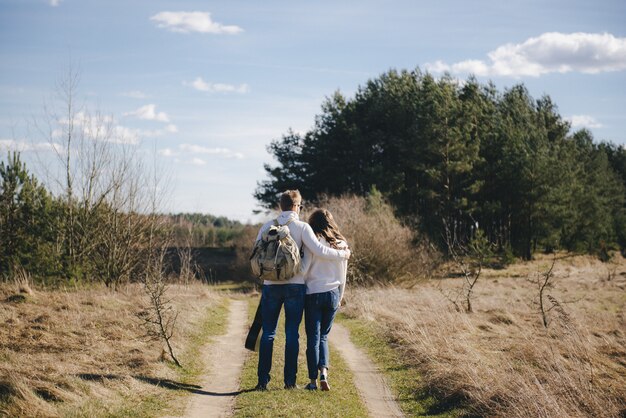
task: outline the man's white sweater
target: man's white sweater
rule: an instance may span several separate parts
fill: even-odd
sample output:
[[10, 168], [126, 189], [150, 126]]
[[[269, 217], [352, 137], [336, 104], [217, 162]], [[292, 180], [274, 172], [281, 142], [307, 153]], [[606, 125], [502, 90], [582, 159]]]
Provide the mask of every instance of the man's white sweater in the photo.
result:
[[[291, 284], [305, 284], [304, 274], [307, 270], [312, 257], [312, 255], [324, 259], [338, 260], [347, 259], [347, 252], [344, 250], [336, 250], [322, 244], [314, 234], [311, 228], [307, 223], [300, 221], [297, 213], [293, 211], [284, 211], [278, 216], [277, 220], [280, 225], [287, 225], [291, 236], [294, 240], [299, 248], [304, 248], [304, 255], [302, 260], [302, 264], [301, 272], [290, 279], [286, 281], [275, 281], [265, 280], [264, 284], [272, 285]], [[273, 220], [264, 224], [259, 231], [256, 241], [260, 240], [263, 232], [273, 225]]]

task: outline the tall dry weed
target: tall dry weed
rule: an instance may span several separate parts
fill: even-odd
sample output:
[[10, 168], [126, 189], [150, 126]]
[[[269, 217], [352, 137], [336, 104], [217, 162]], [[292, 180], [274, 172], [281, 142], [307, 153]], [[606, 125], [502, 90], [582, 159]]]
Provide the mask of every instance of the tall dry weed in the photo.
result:
[[[584, 296], [579, 303], [564, 305], [554, 311], [550, 327], [546, 329], [535, 311], [536, 287], [524, 278], [501, 277], [506, 273], [489, 271], [479, 290], [474, 313], [470, 315], [455, 310], [433, 285], [427, 284], [411, 290], [395, 288], [349, 289], [347, 313], [352, 316], [369, 319], [377, 323], [400, 345], [408, 362], [421, 371], [425, 388], [439, 395], [442, 401], [458, 402], [477, 415], [508, 417], [622, 417], [626, 412], [626, 338], [624, 313], [626, 302], [620, 284], [626, 281], [622, 275], [619, 283], [606, 286], [601, 269], [597, 268], [595, 277], [582, 269], [578, 275], [574, 262], [555, 272], [555, 301]], [[447, 286], [456, 286], [456, 280], [446, 280]], [[546, 267], [533, 266], [538, 271]], [[626, 264], [620, 269], [626, 272]]]
[[14, 270], [14, 282], [18, 293], [23, 293], [27, 294], [32, 295], [33, 293], [32, 287], [33, 283], [32, 277], [28, 271], [21, 267], [15, 267]]

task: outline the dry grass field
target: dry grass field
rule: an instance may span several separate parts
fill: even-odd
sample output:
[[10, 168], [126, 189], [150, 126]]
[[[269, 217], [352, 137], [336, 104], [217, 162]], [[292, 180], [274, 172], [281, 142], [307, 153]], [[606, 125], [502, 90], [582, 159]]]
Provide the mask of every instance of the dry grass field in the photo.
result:
[[184, 376], [194, 367], [186, 353], [194, 345], [193, 341], [207, 316], [207, 309], [219, 306], [220, 298], [200, 285], [170, 287], [169, 294], [180, 313], [174, 341], [175, 350], [185, 368], [178, 369], [166, 361], [159, 342], [148, 342], [143, 336], [144, 332], [136, 315], [145, 301], [140, 285], [130, 285], [116, 292], [110, 291], [103, 287], [73, 290], [34, 290], [27, 284], [0, 284], [0, 415], [13, 416], [134, 416], [155, 415], [155, 411], [165, 408], [172, 397], [190, 387]]
[[[366, 328], [381, 330], [411, 370], [417, 370], [421, 378], [407, 380], [402, 384], [414, 386], [415, 396], [434, 395], [438, 404], [471, 416], [528, 417], [626, 417], [626, 260], [617, 256], [613, 263], [603, 263], [587, 255], [557, 260], [551, 287], [547, 288], [548, 327], [544, 327], [538, 304], [537, 279], [551, 267], [551, 257], [538, 255], [534, 261], [514, 264], [503, 270], [485, 269], [474, 290], [473, 313], [458, 311], [450, 300], [461, 286], [461, 278], [444, 276], [405, 287], [348, 287], [347, 304], [341, 311], [347, 316], [365, 320]], [[81, 416], [147, 416], [180, 415], [186, 403], [177, 401], [178, 396], [197, 389], [197, 378], [203, 369], [198, 351], [212, 336], [223, 332], [227, 308], [219, 287], [171, 285], [169, 294], [180, 313], [173, 346], [184, 368], [174, 367], [158, 343], [147, 341], [137, 315], [145, 301], [141, 287], [133, 284], [114, 292], [102, 287], [60, 290], [33, 288], [27, 283], [0, 283], [0, 416], [76, 417]], [[248, 379], [247, 386], [253, 386], [255, 367], [251, 362]]]
[[553, 286], [546, 291], [553, 299], [547, 302], [547, 308], [558, 304], [548, 312], [549, 327], [544, 327], [539, 311], [536, 279], [550, 268], [552, 257], [539, 255], [534, 261], [516, 264], [504, 270], [485, 270], [477, 283], [473, 302], [474, 313], [459, 312], [449, 300], [462, 283], [459, 278], [439, 278], [410, 288], [354, 288], [349, 290], [345, 312], [349, 316], [370, 320], [381, 326], [412, 366], [417, 367], [423, 376], [415, 392], [426, 387], [442, 400], [461, 405], [472, 415], [509, 417], [626, 417], [626, 261], [618, 256], [614, 264], [605, 264], [585, 255], [557, 261], [554, 269]]

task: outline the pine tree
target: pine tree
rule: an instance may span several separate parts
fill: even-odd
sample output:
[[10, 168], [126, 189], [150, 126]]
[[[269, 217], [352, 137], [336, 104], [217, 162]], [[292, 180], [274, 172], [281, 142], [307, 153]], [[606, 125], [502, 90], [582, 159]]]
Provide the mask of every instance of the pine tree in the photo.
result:
[[60, 255], [56, 252], [54, 242], [54, 227], [61, 218], [58, 214], [61, 208], [51, 198], [44, 187], [40, 185], [34, 176], [29, 173], [25, 165], [21, 160], [19, 152], [8, 153], [7, 162], [0, 161], [0, 274], [10, 274], [15, 267], [24, 267], [32, 273], [53, 274], [57, 272], [60, 267], [59, 259]]

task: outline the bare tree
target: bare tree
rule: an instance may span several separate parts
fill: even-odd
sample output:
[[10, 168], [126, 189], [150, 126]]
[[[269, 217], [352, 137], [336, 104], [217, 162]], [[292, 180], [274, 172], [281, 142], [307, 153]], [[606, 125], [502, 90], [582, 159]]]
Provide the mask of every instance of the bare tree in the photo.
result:
[[76, 258], [75, 245], [76, 227], [74, 201], [74, 190], [75, 172], [73, 162], [77, 128], [80, 113], [80, 108], [76, 102], [76, 94], [80, 79], [80, 72], [70, 61], [66, 73], [57, 83], [56, 90], [55, 103], [51, 106], [45, 102], [43, 120], [34, 119], [33, 125], [40, 136], [50, 144], [57, 161], [51, 170], [47, 161], [39, 165], [44, 168], [48, 186], [56, 186], [59, 195], [64, 197], [66, 205], [66, 214], [63, 229], [59, 232], [64, 254], [64, 262], [66, 271], [74, 271]]
[[145, 271], [143, 282], [144, 288], [148, 297], [148, 302], [144, 309], [139, 312], [138, 316], [143, 322], [147, 337], [153, 341], [160, 341], [164, 343], [168, 351], [171, 358], [177, 366], [181, 367], [180, 363], [176, 357], [172, 345], [172, 338], [174, 334], [178, 313], [173, 307], [170, 300], [166, 297], [168, 288], [164, 273], [165, 247], [159, 253], [152, 257], [150, 265]]
[[493, 254], [492, 246], [486, 238], [482, 230], [476, 228], [475, 235], [469, 242], [465, 243], [458, 240], [457, 235], [452, 233], [448, 224], [445, 219], [443, 220], [445, 235], [445, 240], [449, 255], [457, 268], [461, 271], [461, 275], [463, 279], [463, 285], [454, 297], [450, 294], [443, 293], [446, 298], [451, 301], [458, 311], [460, 304], [459, 299], [463, 299], [464, 310], [468, 313], [473, 312], [472, 301], [474, 289], [480, 277], [484, 266], [487, 261]]
[[161, 206], [161, 201], [165, 196], [166, 189], [160, 176], [159, 171], [155, 164], [152, 171], [151, 181], [146, 189], [148, 192], [147, 201], [150, 206], [145, 232], [146, 236], [146, 256], [147, 260], [141, 277], [145, 292], [149, 301], [139, 315], [150, 339], [160, 341], [164, 343], [172, 359], [177, 366], [181, 366], [173, 351], [172, 342], [178, 313], [173, 307], [167, 296], [168, 285], [165, 275], [165, 261], [169, 242], [171, 238], [164, 227], [165, 217], [157, 215], [157, 209]]
[[554, 309], [564, 320], [568, 320], [569, 316], [565, 310], [563, 305], [578, 302], [580, 299], [565, 301], [559, 301], [552, 295], [548, 293], [549, 290], [554, 288], [553, 277], [554, 279], [554, 268], [557, 261], [574, 256], [576, 254], [570, 254], [559, 256], [555, 252], [553, 256], [552, 261], [548, 270], [540, 274], [534, 279], [530, 280], [536, 284], [538, 290], [537, 297], [537, 303], [539, 307], [539, 311], [544, 328], [548, 328], [550, 322], [548, 315]]
[[543, 274], [541, 279], [537, 280], [538, 290], [538, 294], [539, 308], [541, 315], [543, 324], [546, 329], [548, 326], [548, 321], [547, 316], [548, 312], [558, 305], [553, 302], [552, 306], [546, 309], [544, 298], [546, 293], [546, 290], [552, 286], [550, 280], [553, 276], [553, 270], [557, 260], [556, 252], [549, 269]]

